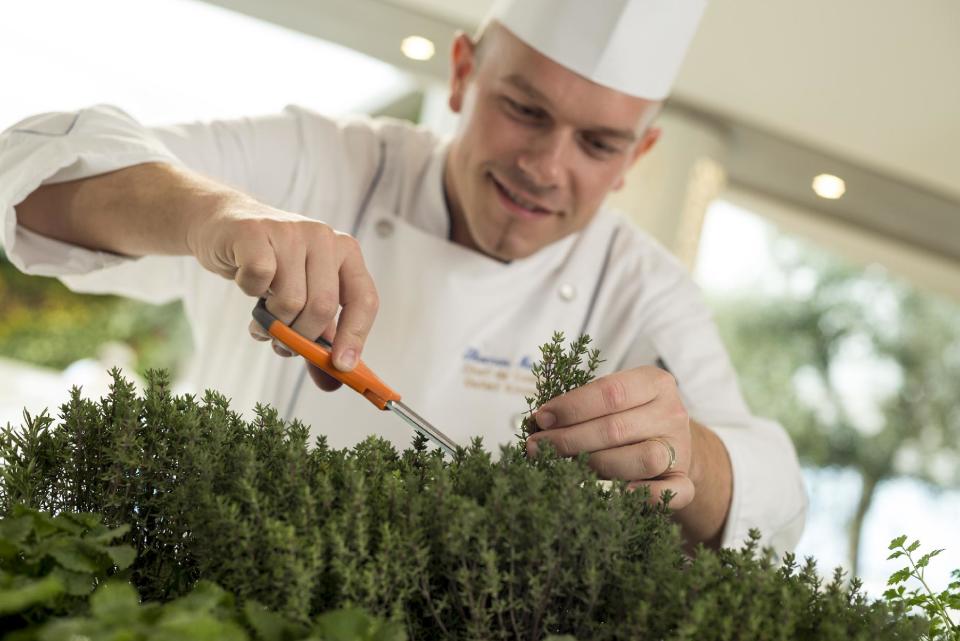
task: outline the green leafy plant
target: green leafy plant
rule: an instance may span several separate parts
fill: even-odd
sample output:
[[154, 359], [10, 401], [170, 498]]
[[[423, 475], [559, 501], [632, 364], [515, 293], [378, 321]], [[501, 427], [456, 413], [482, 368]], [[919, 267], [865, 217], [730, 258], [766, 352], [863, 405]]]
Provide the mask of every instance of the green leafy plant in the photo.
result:
[[90, 599], [89, 614], [57, 620], [24, 632], [18, 640], [57, 641], [64, 639], [122, 639], [132, 641], [244, 641], [251, 639], [271, 641], [406, 641], [406, 636], [400, 626], [383, 621], [357, 609], [343, 609], [322, 614], [309, 626], [299, 625], [265, 609], [254, 602], [248, 602], [243, 609], [237, 609], [233, 596], [212, 583], [202, 582], [188, 594], [166, 603], [140, 603], [136, 590], [128, 584], [115, 582], [103, 585]]
[[131, 546], [113, 543], [127, 532], [128, 527], [106, 528], [95, 515], [70, 513], [55, 517], [15, 505], [0, 523], [0, 629], [13, 630], [50, 616], [82, 610], [89, 595], [99, 583], [116, 572], [124, 570], [133, 562], [134, 552]]
[[[906, 614], [904, 605], [867, 600], [856, 581], [847, 586], [841, 574], [824, 586], [810, 559], [801, 568], [791, 556], [780, 567], [758, 547], [757, 533], [739, 550], [700, 550], [691, 558], [684, 553], [679, 531], [665, 506], [647, 502], [647, 493], [601, 488], [584, 459], [561, 459], [547, 448], [530, 460], [516, 447], [503, 447], [496, 461], [477, 439], [448, 461], [419, 438], [403, 453], [373, 437], [348, 450], [331, 449], [323, 438], [308, 448], [308, 428], [299, 422], [285, 423], [270, 406], [257, 406], [253, 420], [244, 421], [220, 394], [172, 396], [167, 375], [152, 371], [142, 397], [115, 371], [111, 394], [98, 401], [87, 400], [75, 389], [56, 424], [48, 415], [26, 416], [23, 428], [0, 430], [0, 510], [9, 515], [20, 504], [49, 513], [98, 512], [107, 527], [129, 526], [124, 538], [138, 553], [127, 573], [142, 599], [163, 604], [186, 596], [202, 581], [212, 581], [234, 595], [241, 607], [276, 613], [280, 639], [312, 626], [321, 615], [344, 608], [360, 608], [401, 628], [412, 639], [543, 639], [555, 634], [585, 639], [913, 639], [926, 621]], [[537, 404], [591, 378], [599, 360], [582, 339], [564, 351], [561, 336], [554, 336], [539, 367]]]
[[9, 641], [59, 641], [63, 639], [96, 639], [212, 641], [241, 641], [250, 638], [266, 641], [292, 641], [311, 639], [331, 641], [405, 641], [403, 628], [374, 617], [359, 609], [344, 609], [323, 613], [308, 625], [297, 624], [251, 600], [238, 609], [233, 596], [213, 583], [201, 581], [186, 595], [165, 603], [141, 603], [135, 588], [119, 579], [135, 559], [132, 546], [112, 544], [127, 533], [128, 528], [105, 528], [98, 515], [71, 513], [55, 516], [17, 505], [0, 522], [0, 630]]
[[[939, 555], [944, 549], [935, 549], [914, 559], [914, 554], [919, 552], [920, 542], [916, 540], [906, 546], [907, 535], [901, 535], [891, 541], [889, 547], [890, 553], [888, 560], [903, 558], [907, 559], [907, 565], [892, 574], [888, 581], [889, 588], [884, 595], [887, 600], [893, 603], [903, 604], [908, 608], [918, 608], [926, 614], [930, 625], [923, 638], [928, 639], [947, 639], [960, 640], [960, 627], [953, 620], [949, 611], [960, 611], [960, 570], [954, 570], [952, 574], [954, 579], [944, 591], [936, 592], [931, 589], [925, 578], [925, 572], [931, 559]], [[907, 592], [906, 583], [912, 578], [922, 586]]]

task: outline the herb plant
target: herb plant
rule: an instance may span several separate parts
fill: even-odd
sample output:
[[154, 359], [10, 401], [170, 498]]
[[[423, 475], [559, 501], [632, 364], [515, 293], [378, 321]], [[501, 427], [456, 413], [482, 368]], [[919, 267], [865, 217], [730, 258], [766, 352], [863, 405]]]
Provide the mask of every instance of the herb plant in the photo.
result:
[[125, 527], [111, 529], [103, 526], [94, 515], [69, 513], [55, 517], [15, 505], [0, 523], [0, 630], [14, 629], [57, 615], [84, 610], [87, 597], [99, 583], [116, 571], [123, 571], [133, 563], [134, 551], [130, 546], [114, 543], [129, 530]]
[[[684, 553], [680, 535], [665, 506], [646, 502], [646, 492], [600, 487], [584, 459], [561, 459], [546, 448], [531, 460], [517, 447], [504, 447], [495, 462], [478, 439], [447, 461], [418, 437], [404, 453], [373, 437], [350, 449], [332, 450], [322, 438], [308, 448], [308, 427], [297, 421], [285, 423], [271, 407], [257, 406], [253, 420], [245, 421], [220, 394], [172, 396], [167, 374], [152, 371], [142, 396], [116, 371], [110, 395], [96, 402], [74, 390], [57, 423], [45, 413], [25, 416], [23, 428], [0, 430], [0, 512], [13, 516], [23, 506], [49, 514], [99, 513], [106, 528], [126, 528], [122, 541], [138, 554], [124, 574], [145, 602], [178, 603], [206, 580], [231, 593], [239, 608], [261, 608], [300, 630], [310, 630], [319, 617], [343, 608], [360, 608], [402, 629], [410, 639], [542, 639], [557, 634], [586, 639], [867, 639], [877, 641], [916, 638], [925, 621], [907, 614], [905, 604], [868, 601], [855, 582], [847, 586], [840, 574], [824, 586], [811, 559], [801, 566], [790, 555], [781, 566], [759, 548], [757, 532], [740, 550], [700, 550], [691, 558]], [[537, 367], [538, 393], [530, 408], [591, 378], [600, 360], [583, 337], [565, 351], [559, 334], [543, 349], [544, 359]], [[266, 636], [245, 617], [240, 625], [266, 639], [296, 639], [292, 632]]]
[[564, 332], [555, 332], [550, 341], [540, 347], [541, 360], [533, 365], [531, 370], [536, 382], [536, 394], [525, 399], [528, 405], [528, 413], [521, 425], [520, 436], [521, 442], [538, 430], [532, 415], [535, 410], [548, 401], [562, 394], [582, 386], [593, 380], [599, 364], [603, 362], [597, 349], [589, 350], [591, 339], [586, 333], [569, 344], [568, 349], [564, 349]]
[[251, 638], [266, 641], [292, 641], [312, 639], [331, 641], [405, 641], [404, 629], [355, 609], [338, 610], [322, 614], [308, 626], [297, 624], [251, 600], [239, 606], [232, 595], [210, 582], [201, 581], [188, 594], [164, 603], [143, 603], [131, 584], [118, 579], [133, 560], [133, 548], [109, 544], [125, 532], [104, 527], [95, 514], [68, 514], [56, 517], [18, 506], [12, 515], [0, 522], [0, 629], [5, 641], [117, 640], [136, 641], [246, 641]]

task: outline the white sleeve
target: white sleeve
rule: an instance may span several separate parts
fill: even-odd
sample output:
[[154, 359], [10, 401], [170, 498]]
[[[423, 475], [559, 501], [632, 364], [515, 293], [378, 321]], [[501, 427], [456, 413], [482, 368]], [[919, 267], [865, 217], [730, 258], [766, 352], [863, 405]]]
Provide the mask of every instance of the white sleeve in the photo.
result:
[[48, 113], [29, 118], [0, 133], [0, 239], [8, 257], [17, 268], [27, 273], [52, 276], [83, 273], [118, 265], [129, 260], [107, 252], [92, 251], [41, 236], [17, 225], [14, 207], [40, 186], [104, 173], [144, 162], [173, 162], [174, 157], [155, 140], [143, 134], [143, 129], [122, 112], [109, 106], [99, 106], [74, 113]]
[[365, 185], [372, 179], [380, 152], [378, 123], [366, 117], [356, 117], [336, 120], [297, 106], [289, 106], [278, 114], [221, 121], [201, 122], [154, 128], [149, 130], [179, 161], [192, 170], [250, 195], [262, 203], [322, 220], [340, 231], [348, 230]]
[[[375, 134], [367, 121], [343, 125], [294, 106], [277, 115], [147, 129], [116, 107], [100, 105], [74, 113], [49, 113], [28, 118], [0, 134], [0, 240], [12, 264], [25, 273], [60, 277], [72, 290], [121, 294], [157, 303], [183, 296], [185, 270], [197, 268], [190, 257], [153, 256], [134, 259], [100, 251], [93, 251], [38, 235], [16, 224], [15, 206], [41, 185], [88, 177], [147, 162], [179, 164], [249, 194], [264, 203], [310, 215], [301, 209], [317, 189], [326, 195], [321, 201], [325, 213], [342, 211], [351, 181], [365, 180], [366, 157], [375, 149]], [[348, 149], [351, 162], [336, 162], [337, 153]], [[353, 170], [349, 181], [336, 173]], [[316, 171], [319, 165], [328, 171]]]
[[801, 470], [792, 441], [779, 423], [752, 415], [743, 398], [736, 375], [704, 298], [683, 267], [664, 251], [654, 259], [656, 277], [646, 276], [653, 290], [645, 297], [641, 321], [644, 350], [651, 345], [676, 379], [689, 416], [716, 432], [729, 453], [733, 472], [733, 495], [722, 539], [724, 547], [740, 547], [747, 540], [750, 528], [760, 529], [762, 546], [771, 546], [779, 555], [794, 548], [802, 534], [808, 502]]

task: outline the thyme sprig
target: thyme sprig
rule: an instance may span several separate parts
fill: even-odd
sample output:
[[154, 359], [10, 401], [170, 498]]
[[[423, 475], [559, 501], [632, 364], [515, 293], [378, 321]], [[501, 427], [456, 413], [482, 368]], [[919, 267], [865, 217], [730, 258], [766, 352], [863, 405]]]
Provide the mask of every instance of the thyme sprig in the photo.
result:
[[533, 413], [546, 402], [556, 397], [586, 384], [593, 380], [599, 365], [603, 362], [598, 349], [589, 349], [592, 338], [585, 333], [573, 341], [564, 349], [564, 332], [558, 331], [553, 334], [551, 341], [540, 346], [541, 360], [533, 365], [531, 369], [536, 381], [536, 395], [524, 398], [529, 407], [522, 423], [519, 437], [521, 449], [527, 437], [539, 430], [533, 417]]

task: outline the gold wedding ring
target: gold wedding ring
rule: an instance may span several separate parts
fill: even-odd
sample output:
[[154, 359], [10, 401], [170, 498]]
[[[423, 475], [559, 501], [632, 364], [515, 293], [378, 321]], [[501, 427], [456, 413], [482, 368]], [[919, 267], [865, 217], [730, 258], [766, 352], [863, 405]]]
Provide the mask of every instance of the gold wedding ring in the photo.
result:
[[667, 468], [663, 473], [670, 472], [675, 467], [677, 460], [677, 455], [673, 446], [664, 439], [660, 438], [647, 439], [652, 442], [656, 442], [662, 444], [667, 449], [669, 460]]

